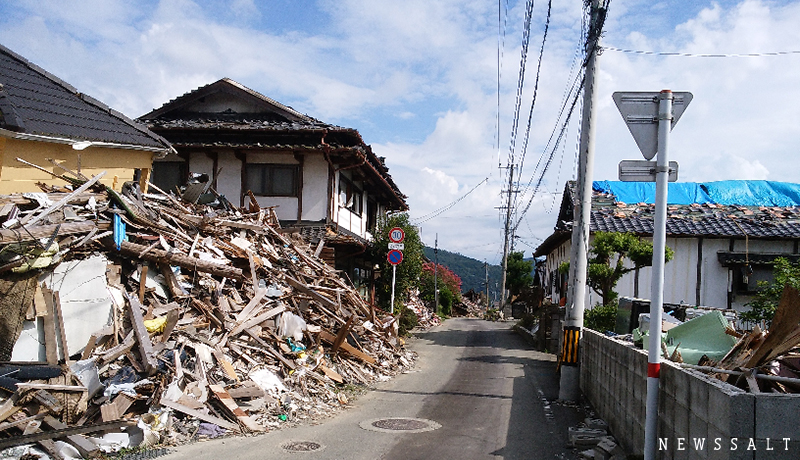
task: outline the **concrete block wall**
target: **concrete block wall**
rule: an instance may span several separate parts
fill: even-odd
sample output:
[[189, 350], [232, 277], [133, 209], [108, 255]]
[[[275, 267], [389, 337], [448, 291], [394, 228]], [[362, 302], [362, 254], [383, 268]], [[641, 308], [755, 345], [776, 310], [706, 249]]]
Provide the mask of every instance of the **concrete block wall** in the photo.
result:
[[[658, 436], [666, 445], [666, 449], [659, 451], [659, 459], [740, 459], [755, 460], [800, 458], [800, 395], [766, 394], [752, 394], [719, 380], [710, 378], [700, 372], [685, 370], [670, 362], [663, 362], [660, 379]], [[581, 352], [581, 390], [600, 416], [608, 423], [610, 430], [627, 452], [642, 455], [644, 447], [647, 353], [625, 342], [616, 340], [590, 330], [584, 330]]]

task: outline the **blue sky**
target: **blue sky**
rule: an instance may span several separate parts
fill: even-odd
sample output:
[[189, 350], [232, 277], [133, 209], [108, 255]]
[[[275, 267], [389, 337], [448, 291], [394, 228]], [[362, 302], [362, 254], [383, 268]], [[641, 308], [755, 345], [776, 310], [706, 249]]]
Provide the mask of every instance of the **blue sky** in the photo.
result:
[[[190, 90], [226, 76], [323, 121], [358, 129], [377, 154], [386, 157], [392, 176], [409, 199], [412, 220], [447, 205], [487, 178], [477, 190], [444, 214], [421, 224], [423, 240], [432, 246], [436, 234], [442, 248], [498, 264], [502, 248], [501, 193], [504, 175], [498, 168], [508, 156], [518, 74], [525, 2], [510, 0], [501, 67], [499, 122], [497, 96], [498, 3], [481, 0], [408, 0], [401, 2], [377, 0], [210, 0], [6, 0], [0, 3], [0, 43], [130, 117], [137, 117]], [[763, 179], [798, 182], [799, 105], [800, 53], [777, 57], [723, 58], [643, 56], [608, 50], [599, 58], [598, 103], [595, 180], [615, 180], [619, 160], [642, 158], [610, 98], [613, 91], [691, 91], [695, 98], [673, 132], [670, 158], [680, 163], [680, 181]], [[800, 50], [800, 2], [612, 0], [602, 45], [625, 49], [703, 54], [759, 53]], [[521, 182], [535, 181], [542, 170], [535, 168], [554, 128], [580, 40], [582, 18], [581, 1], [554, 2], [543, 61], [535, 112]], [[578, 132], [574, 122], [544, 176], [537, 195], [521, 194], [520, 201], [531, 206], [519, 224], [517, 248], [529, 252], [553, 231], [565, 180], [574, 179]], [[526, 125], [548, 2], [535, 2], [520, 125]], [[520, 158], [523, 133], [519, 132], [516, 155]]]

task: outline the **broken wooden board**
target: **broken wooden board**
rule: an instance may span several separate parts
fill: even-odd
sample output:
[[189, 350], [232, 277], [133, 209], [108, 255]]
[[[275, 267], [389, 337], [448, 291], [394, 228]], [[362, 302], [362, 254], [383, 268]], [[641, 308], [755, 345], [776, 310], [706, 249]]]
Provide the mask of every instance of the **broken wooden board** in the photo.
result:
[[[358, 358], [363, 361], [371, 364], [375, 364], [376, 360], [370, 356], [362, 352], [344, 341], [342, 342], [340, 347], [347, 352], [353, 356]], [[332, 344], [334, 344], [336, 340], [336, 336], [333, 335], [328, 332], [324, 330], [320, 332], [320, 338], [326, 342]]]
[[44, 440], [49, 440], [64, 437], [68, 437], [68, 439], [77, 438], [84, 441], [78, 441], [87, 448], [91, 448], [90, 452], [95, 453], [98, 449], [94, 444], [78, 435], [96, 432], [117, 430], [122, 427], [130, 426], [132, 422], [120, 421], [81, 426], [68, 427], [50, 416], [45, 416], [45, 422], [52, 427], [54, 426], [47, 422], [48, 418], [54, 425], [63, 427], [50, 431], [38, 433], [25, 436], [21, 436], [5, 439], [0, 439], [0, 450], [18, 445], [27, 444]]
[[136, 399], [124, 393], [119, 393], [112, 402], [108, 402], [100, 406], [102, 422], [107, 422], [121, 419], [130, 407], [136, 400]]
[[329, 378], [334, 381], [338, 383], [344, 383], [344, 379], [341, 375], [329, 368], [323, 365], [317, 367]]
[[182, 413], [186, 414], [206, 422], [214, 424], [229, 430], [239, 432], [241, 428], [236, 424], [232, 423], [220, 418], [212, 416], [190, 408], [186, 406], [167, 399], [162, 396], [160, 403], [162, 406], [171, 408]]
[[[46, 415], [43, 419], [43, 423], [56, 430], [65, 432], [59, 436], [62, 437], [66, 437], [70, 444], [71, 444], [85, 457], [92, 457], [95, 453], [99, 452], [99, 448], [92, 442], [76, 433], [70, 432], [75, 429], [70, 427], [50, 415]], [[52, 432], [42, 433], [44, 434], [48, 434]], [[83, 427], [74, 427], [77, 428], [85, 428]]]
[[230, 394], [221, 386], [212, 384], [208, 386], [210, 390], [234, 416], [238, 419], [241, 424], [251, 431], [259, 432], [267, 430], [266, 428], [257, 423], [238, 406]]
[[125, 291], [123, 292], [128, 300], [128, 309], [132, 325], [139, 347], [140, 354], [143, 360], [144, 369], [148, 375], [152, 375], [155, 371], [157, 367], [157, 359], [154, 352], [152, 343], [150, 339], [149, 334], [144, 324], [141, 305], [136, 297], [132, 296]]
[[758, 348], [753, 355], [747, 362], [744, 367], [751, 368], [758, 367], [797, 346], [800, 329], [800, 292], [786, 284], [766, 339]]

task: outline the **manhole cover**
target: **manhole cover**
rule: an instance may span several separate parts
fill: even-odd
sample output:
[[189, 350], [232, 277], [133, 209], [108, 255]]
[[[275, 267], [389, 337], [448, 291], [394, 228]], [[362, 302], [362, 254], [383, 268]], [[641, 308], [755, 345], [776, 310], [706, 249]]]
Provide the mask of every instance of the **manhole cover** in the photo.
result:
[[372, 426], [389, 430], [402, 430], [406, 431], [411, 430], [417, 430], [426, 428], [430, 425], [426, 422], [412, 419], [393, 418], [391, 419], [384, 419], [373, 422]]
[[385, 418], [369, 420], [361, 422], [360, 426], [364, 429], [372, 431], [387, 432], [417, 433], [435, 430], [441, 427], [441, 425], [431, 420], [406, 417], [395, 417], [391, 418]]
[[291, 452], [311, 452], [320, 450], [324, 447], [320, 444], [315, 442], [307, 441], [289, 441], [291, 442], [284, 443], [281, 447], [285, 450]]

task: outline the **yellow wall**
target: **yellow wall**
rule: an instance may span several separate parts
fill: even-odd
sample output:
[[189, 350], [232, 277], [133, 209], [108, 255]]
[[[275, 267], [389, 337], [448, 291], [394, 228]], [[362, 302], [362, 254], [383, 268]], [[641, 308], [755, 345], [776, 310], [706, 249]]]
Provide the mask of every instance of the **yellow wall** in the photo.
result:
[[2, 166], [4, 159], [6, 140], [4, 137], [0, 137], [0, 180], [2, 180]]
[[68, 177], [73, 177], [51, 164], [46, 158], [51, 158], [72, 171], [77, 171], [78, 156], [80, 155], [81, 173], [90, 178], [99, 172], [107, 171], [100, 182], [119, 190], [124, 182], [132, 180], [135, 168], [142, 169], [143, 177], [149, 177], [154, 153], [150, 152], [100, 147], [90, 147], [82, 151], [73, 150], [70, 145], [45, 142], [0, 138], [0, 194], [42, 191], [35, 184], [39, 182], [60, 186], [67, 185], [64, 181], [37, 169], [18, 162], [17, 157], [59, 174], [64, 174]]

